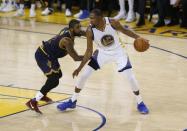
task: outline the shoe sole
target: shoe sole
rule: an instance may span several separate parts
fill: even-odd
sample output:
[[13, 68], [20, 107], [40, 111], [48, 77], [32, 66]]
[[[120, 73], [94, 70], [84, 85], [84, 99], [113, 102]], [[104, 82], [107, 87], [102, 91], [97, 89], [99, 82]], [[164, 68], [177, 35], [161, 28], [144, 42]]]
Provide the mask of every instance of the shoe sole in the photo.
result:
[[140, 113], [145, 115], [150, 113], [148, 112], [140, 112], [139, 110]]
[[57, 107], [58, 110], [62, 112], [68, 111], [72, 111], [76, 109], [76, 107], [72, 108], [68, 108], [64, 110], [61, 110], [61, 109]]

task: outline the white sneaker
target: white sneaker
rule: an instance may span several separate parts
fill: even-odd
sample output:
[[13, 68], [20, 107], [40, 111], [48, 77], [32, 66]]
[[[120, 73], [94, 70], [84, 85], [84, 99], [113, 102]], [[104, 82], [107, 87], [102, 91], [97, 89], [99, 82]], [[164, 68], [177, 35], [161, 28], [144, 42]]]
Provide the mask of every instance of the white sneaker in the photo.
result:
[[65, 14], [67, 17], [72, 16], [72, 14], [70, 10], [68, 9], [66, 9]]
[[24, 10], [22, 9], [18, 9], [15, 14], [14, 16], [18, 16], [16, 17], [20, 16], [24, 16]]
[[125, 19], [126, 17], [125, 12], [119, 12], [117, 16], [114, 17], [115, 20]]
[[6, 3], [2, 3], [0, 6], [0, 11], [4, 10], [2, 9], [4, 8], [8, 5]]
[[48, 9], [50, 8], [46, 8], [43, 12], [42, 10], [42, 15], [46, 16], [47, 15], [51, 14], [53, 12]]
[[128, 12], [128, 16], [127, 17], [126, 22], [133, 22], [135, 20], [135, 16], [134, 12]]
[[78, 18], [82, 15], [83, 11], [81, 10], [76, 14], [73, 16], [76, 18]]
[[1, 10], [4, 12], [8, 12], [16, 10], [15, 9], [15, 7], [11, 4], [6, 4], [8, 5]]
[[31, 18], [36, 16], [35, 10], [31, 9], [30, 8], [30, 13], [29, 17], [31, 17]]

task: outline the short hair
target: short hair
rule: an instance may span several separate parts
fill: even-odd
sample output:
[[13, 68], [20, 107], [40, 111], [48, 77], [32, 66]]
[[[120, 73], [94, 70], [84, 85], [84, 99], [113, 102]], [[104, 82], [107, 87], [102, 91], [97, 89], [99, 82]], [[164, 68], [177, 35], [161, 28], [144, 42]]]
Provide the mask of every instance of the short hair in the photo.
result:
[[76, 24], [80, 24], [80, 21], [75, 19], [72, 19], [69, 23], [69, 28], [73, 28]]
[[103, 14], [101, 10], [99, 9], [94, 9], [90, 12], [96, 15], [97, 16], [103, 16]]

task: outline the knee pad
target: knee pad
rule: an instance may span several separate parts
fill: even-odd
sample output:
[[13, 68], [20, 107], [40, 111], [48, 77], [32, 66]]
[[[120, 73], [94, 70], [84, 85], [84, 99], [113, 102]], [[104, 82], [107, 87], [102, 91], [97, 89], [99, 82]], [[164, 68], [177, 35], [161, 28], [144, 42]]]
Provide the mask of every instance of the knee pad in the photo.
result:
[[49, 85], [54, 88], [57, 86], [58, 86], [59, 82], [59, 74], [53, 73], [52, 74], [48, 76], [48, 80], [47, 81], [48, 85]]
[[57, 86], [58, 86], [59, 82], [59, 78], [58, 74], [52, 73], [53, 74], [46, 76], [48, 77], [46, 82], [42, 88], [41, 88], [40, 92], [45, 95], [46, 94], [51, 90]]

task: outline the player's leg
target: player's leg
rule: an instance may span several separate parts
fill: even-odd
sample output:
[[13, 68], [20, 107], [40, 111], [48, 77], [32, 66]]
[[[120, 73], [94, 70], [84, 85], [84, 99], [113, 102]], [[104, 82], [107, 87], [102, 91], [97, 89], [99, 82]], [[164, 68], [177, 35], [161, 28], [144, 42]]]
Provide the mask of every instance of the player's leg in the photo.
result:
[[118, 13], [118, 15], [114, 17], [114, 19], [119, 20], [123, 18], [124, 20], [126, 16], [124, 15], [126, 15], [125, 4], [125, 0], [119, 0], [120, 10]]
[[47, 79], [45, 83], [42, 87], [40, 91], [36, 94], [36, 101], [42, 100], [43, 101], [48, 102], [52, 102], [52, 98], [51, 100], [48, 96], [47, 98], [47, 93], [51, 90], [59, 85], [59, 80], [62, 76], [62, 73], [60, 69], [60, 65], [58, 61], [59, 60], [54, 60], [52, 61], [42, 62], [43, 65], [40, 65], [40, 67], [47, 77]]
[[56, 64], [60, 65], [59, 64], [57, 60], [55, 62], [53, 61], [49, 61], [48, 57], [40, 50], [42, 49], [38, 49], [35, 54], [35, 56], [37, 63], [40, 68], [45, 74], [47, 77], [47, 79], [45, 83], [42, 87], [40, 91], [38, 92], [37, 93], [35, 97], [27, 102], [26, 104], [30, 109], [34, 110], [39, 113], [41, 113], [41, 112], [38, 107], [38, 101], [42, 100], [47, 102], [51, 102], [52, 100], [46, 96], [49, 91], [57, 86], [58, 86], [60, 77], [62, 76], [62, 74], [60, 70], [57, 72], [53, 71], [53, 65], [58, 65]]
[[53, 13], [54, 10], [53, 7], [54, 0], [47, 0], [48, 4], [47, 8], [45, 8], [44, 12], [43, 10], [41, 14], [45, 16]]
[[[51, 63], [52, 74], [47, 75], [47, 79], [48, 78], [45, 85], [44, 85], [40, 91], [44, 96], [41, 100], [45, 101], [46, 102], [52, 102], [52, 101], [48, 96], [47, 98], [47, 93], [54, 88], [58, 86], [59, 82], [59, 80], [62, 76], [62, 72], [60, 68], [60, 64], [59, 64], [58, 60], [53, 60]], [[49, 85], [47, 82], [51, 84], [50, 86], [46, 86]]]
[[127, 16], [126, 22], [133, 22], [135, 19], [134, 6], [134, 0], [128, 0], [129, 10]]
[[62, 111], [64, 111], [69, 108], [75, 108], [76, 106], [77, 99], [81, 91], [84, 87], [85, 84], [90, 75], [95, 71], [99, 69], [100, 69], [100, 67], [104, 64], [106, 60], [102, 54], [97, 51], [95, 51], [91, 59], [88, 64], [85, 68], [83, 72], [78, 80], [76, 84], [74, 93], [71, 98], [67, 101], [63, 102], [57, 106], [58, 109]]
[[31, 0], [31, 4], [30, 13], [29, 17], [35, 17], [36, 16], [35, 7], [36, 5], [35, 4], [36, 0]]
[[64, 111], [68, 108], [75, 108], [76, 106], [77, 99], [86, 82], [89, 77], [92, 73], [98, 69], [99, 69], [99, 66], [97, 66], [96, 61], [92, 59], [91, 59], [89, 63], [86, 66], [83, 72], [77, 82], [75, 88], [75, 90], [71, 98], [72, 99], [70, 99], [67, 101], [63, 102], [57, 106], [58, 109], [62, 111]]
[[15, 16], [24, 16], [24, 0], [19, 0], [19, 8], [16, 12]]
[[14, 4], [15, 0], [6, 0], [6, 4], [4, 0], [3, 3], [5, 4], [4, 8], [1, 9], [2, 12], [9, 12], [15, 10]]
[[130, 84], [132, 90], [135, 96], [137, 103], [137, 108], [140, 113], [147, 114], [149, 111], [145, 104], [144, 103], [140, 93], [138, 83], [132, 71], [132, 67], [130, 61], [128, 57], [124, 55], [125, 56], [118, 57], [117, 61], [118, 69], [119, 69], [118, 72], [122, 74], [123, 77], [127, 78]]
[[60, 74], [62, 74], [60, 70], [59, 73], [56, 73], [52, 72], [52, 74], [48, 75], [47, 74], [47, 79], [45, 83], [42, 87], [40, 91], [37, 93], [35, 99], [36, 97], [36, 101], [40, 101], [38, 100], [44, 101], [48, 103], [52, 102], [52, 99], [47, 96], [48, 92], [53, 89], [59, 85], [59, 80], [62, 75]]
[[65, 2], [66, 6], [65, 14], [67, 17], [72, 16], [72, 11], [71, 13], [72, 9], [72, 2], [74, 1], [70, 0], [66, 0]]
[[7, 6], [6, 0], [2, 0], [2, 2], [0, 6], [0, 12], [4, 10], [3, 9]]

